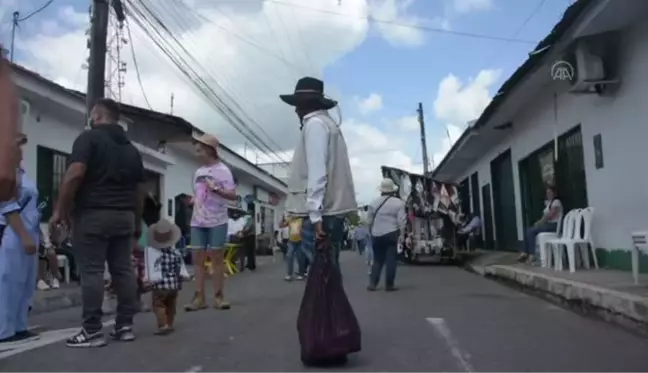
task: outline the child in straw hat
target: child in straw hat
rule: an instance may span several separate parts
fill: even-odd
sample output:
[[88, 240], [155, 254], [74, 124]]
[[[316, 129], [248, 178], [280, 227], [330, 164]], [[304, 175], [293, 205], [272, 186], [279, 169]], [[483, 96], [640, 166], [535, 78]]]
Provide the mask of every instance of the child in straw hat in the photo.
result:
[[158, 222], [150, 226], [147, 233], [147, 242], [149, 249], [158, 250], [160, 255], [153, 264], [154, 268], [158, 268], [161, 275], [157, 281], [149, 283], [152, 289], [152, 307], [157, 319], [158, 330], [156, 334], [161, 335], [165, 335], [173, 332], [173, 324], [176, 313], [177, 297], [182, 285], [182, 278], [181, 273], [183, 260], [181, 255], [175, 248], [181, 237], [181, 231], [178, 226], [165, 219], [163, 219]]

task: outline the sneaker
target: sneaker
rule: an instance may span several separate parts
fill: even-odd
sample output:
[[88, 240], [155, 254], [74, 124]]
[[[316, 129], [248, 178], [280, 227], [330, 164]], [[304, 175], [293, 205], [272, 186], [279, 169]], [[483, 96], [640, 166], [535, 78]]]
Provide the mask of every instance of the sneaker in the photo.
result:
[[169, 334], [172, 330], [172, 328], [167, 325], [166, 325], [159, 327], [157, 331], [154, 333], [157, 335], [165, 335]]
[[367, 291], [373, 292], [377, 290], [376, 286], [372, 285], [368, 285], [367, 287]]
[[291, 276], [285, 276], [284, 279], [285, 281], [289, 282], [293, 281], [293, 277]]
[[131, 327], [129, 326], [121, 326], [123, 327], [115, 328], [111, 331], [110, 336], [114, 339], [119, 341], [128, 342], [134, 341], [136, 338]]
[[58, 279], [54, 278], [51, 282], [51, 285], [50, 285], [52, 289], [59, 289], [60, 287], [60, 283]]
[[67, 340], [66, 345], [73, 348], [91, 348], [102, 347], [107, 344], [102, 330], [94, 333], [88, 333], [84, 328], [81, 331]]
[[37, 284], [37, 289], [41, 291], [43, 291], [50, 290], [50, 286], [44, 281], [43, 280], [39, 280]]
[[388, 286], [390, 287], [386, 287], [385, 290], [387, 292], [394, 292], [400, 290], [397, 287], [393, 286]]
[[296, 278], [296, 280], [301, 281], [302, 281], [306, 278], [305, 277], [304, 275], [297, 275]]

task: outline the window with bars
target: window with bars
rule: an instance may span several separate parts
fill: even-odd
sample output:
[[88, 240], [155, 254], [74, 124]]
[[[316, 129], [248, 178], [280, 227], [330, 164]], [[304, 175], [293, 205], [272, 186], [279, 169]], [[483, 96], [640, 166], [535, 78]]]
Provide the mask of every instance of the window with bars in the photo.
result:
[[37, 148], [37, 185], [39, 192], [40, 202], [46, 201], [47, 203], [43, 210], [41, 221], [48, 221], [51, 216], [53, 207], [57, 202], [61, 184], [67, 168], [68, 159], [69, 155], [65, 153], [38, 145]]

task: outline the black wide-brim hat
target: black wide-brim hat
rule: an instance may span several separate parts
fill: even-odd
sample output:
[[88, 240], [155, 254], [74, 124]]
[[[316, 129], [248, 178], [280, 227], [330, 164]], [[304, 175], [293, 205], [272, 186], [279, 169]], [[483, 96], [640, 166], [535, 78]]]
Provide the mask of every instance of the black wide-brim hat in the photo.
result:
[[330, 110], [338, 105], [337, 101], [325, 97], [324, 92], [324, 84], [321, 80], [311, 77], [305, 77], [300, 79], [299, 79], [295, 87], [295, 92], [291, 94], [280, 95], [281, 100], [287, 104], [293, 106], [317, 105], [326, 110]]

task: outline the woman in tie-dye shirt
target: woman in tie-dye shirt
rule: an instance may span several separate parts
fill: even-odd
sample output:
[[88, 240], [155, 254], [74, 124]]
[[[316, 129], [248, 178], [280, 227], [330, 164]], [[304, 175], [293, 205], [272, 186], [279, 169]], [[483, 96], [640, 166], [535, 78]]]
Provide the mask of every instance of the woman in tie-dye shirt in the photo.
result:
[[206, 308], [205, 291], [205, 259], [209, 258], [213, 267], [212, 277], [214, 290], [214, 309], [229, 309], [230, 305], [224, 298], [224, 257], [228, 226], [227, 201], [236, 199], [235, 185], [232, 174], [228, 166], [222, 163], [218, 155], [218, 149], [219, 143], [216, 137], [206, 134], [195, 138], [195, 146], [196, 154], [202, 165], [194, 174], [194, 196], [193, 213], [191, 221], [191, 247], [193, 251], [193, 262], [196, 273], [197, 291], [191, 303], [184, 308], [188, 311], [194, 311]]

